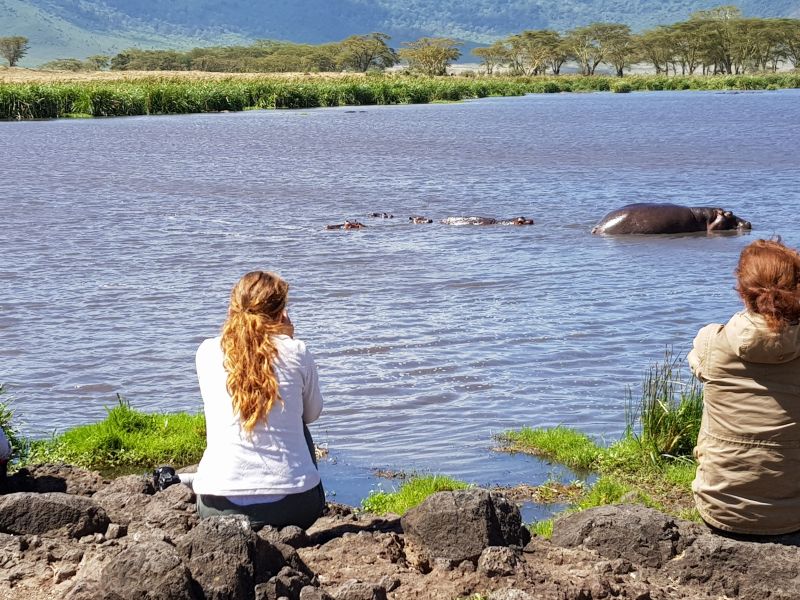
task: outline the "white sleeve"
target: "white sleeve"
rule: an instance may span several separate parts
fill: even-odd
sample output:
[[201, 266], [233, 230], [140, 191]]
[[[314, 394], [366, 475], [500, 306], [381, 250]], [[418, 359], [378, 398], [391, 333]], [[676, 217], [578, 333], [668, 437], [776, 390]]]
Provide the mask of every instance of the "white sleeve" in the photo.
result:
[[302, 394], [303, 398], [303, 422], [307, 424], [313, 422], [318, 419], [322, 411], [323, 405], [323, 401], [319, 385], [318, 373], [316, 364], [310, 352], [306, 351], [303, 362], [305, 367], [304, 374], [303, 390]]
[[5, 434], [4, 430], [0, 427], [0, 461], [6, 461], [9, 459], [11, 452], [11, 447]]

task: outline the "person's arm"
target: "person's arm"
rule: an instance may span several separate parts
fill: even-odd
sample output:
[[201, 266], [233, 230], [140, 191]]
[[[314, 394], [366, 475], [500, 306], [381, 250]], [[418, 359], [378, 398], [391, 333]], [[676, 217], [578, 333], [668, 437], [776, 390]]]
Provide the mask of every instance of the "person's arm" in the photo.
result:
[[704, 382], [707, 380], [708, 360], [708, 346], [713, 335], [719, 331], [723, 326], [718, 324], [712, 324], [704, 327], [699, 331], [693, 342], [693, 348], [687, 356], [687, 361], [692, 372], [699, 381]]
[[307, 424], [313, 422], [318, 419], [322, 411], [323, 405], [323, 401], [319, 385], [318, 373], [316, 364], [310, 352], [306, 350], [304, 358], [304, 367], [305, 365], [303, 392], [303, 422]]

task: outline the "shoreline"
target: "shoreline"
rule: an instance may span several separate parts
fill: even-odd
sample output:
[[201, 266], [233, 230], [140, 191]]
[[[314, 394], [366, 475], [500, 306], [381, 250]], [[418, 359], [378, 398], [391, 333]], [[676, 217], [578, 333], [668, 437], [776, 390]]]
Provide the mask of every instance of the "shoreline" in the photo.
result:
[[64, 465], [42, 465], [19, 476], [0, 498], [0, 551], [0, 596], [5, 600], [92, 600], [96, 598], [186, 600], [205, 598], [258, 600], [603, 600], [611, 598], [654, 600], [721, 598], [792, 600], [800, 594], [795, 566], [800, 558], [800, 536], [793, 534], [761, 540], [739, 540], [718, 535], [707, 528], [637, 504], [617, 504], [561, 516], [554, 524], [551, 540], [532, 534], [521, 524], [518, 510], [506, 496], [481, 488], [438, 492], [408, 512], [383, 516], [328, 503], [327, 512], [306, 531], [293, 527], [253, 531], [246, 520], [235, 517], [198, 518], [191, 489], [178, 484], [157, 492], [149, 479], [133, 475], [106, 481], [96, 473]]
[[800, 87], [800, 73], [771, 73], [756, 75], [694, 76], [630, 75], [621, 78], [601, 75], [590, 76], [572, 75], [526, 77], [446, 76], [434, 78], [384, 74], [355, 76], [348, 74], [297, 75], [206, 73], [190, 72], [101, 72], [97, 75], [33, 72], [12, 81], [0, 71], [0, 120], [20, 120], [233, 112], [262, 109], [304, 109], [325, 107], [405, 104], [425, 104], [435, 102], [450, 102], [494, 96], [517, 96], [542, 93], [599, 92], [627, 93], [639, 91], [682, 90], [774, 90]]

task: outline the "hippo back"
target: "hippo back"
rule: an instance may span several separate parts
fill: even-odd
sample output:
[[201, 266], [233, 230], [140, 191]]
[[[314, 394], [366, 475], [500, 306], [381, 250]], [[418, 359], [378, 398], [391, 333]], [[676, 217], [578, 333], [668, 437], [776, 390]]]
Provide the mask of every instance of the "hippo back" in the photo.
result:
[[638, 203], [628, 205], [609, 213], [593, 228], [592, 233], [599, 234], [661, 234], [706, 231], [707, 221], [697, 217], [691, 208], [675, 204], [661, 203]]

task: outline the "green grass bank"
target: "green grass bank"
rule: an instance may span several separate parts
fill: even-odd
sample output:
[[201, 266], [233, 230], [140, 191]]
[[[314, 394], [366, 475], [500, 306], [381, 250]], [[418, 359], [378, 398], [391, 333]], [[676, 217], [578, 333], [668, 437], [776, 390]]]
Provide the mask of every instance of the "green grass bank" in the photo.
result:
[[[205, 448], [206, 440], [205, 418], [203, 414], [171, 413], [144, 413], [134, 409], [119, 396], [117, 405], [108, 409], [107, 417], [102, 421], [73, 428], [46, 440], [30, 440], [17, 436], [14, 441], [15, 447], [14, 466], [41, 463], [65, 463], [99, 471], [107, 475], [148, 470], [161, 464], [183, 466], [199, 462]], [[0, 404], [0, 408], [5, 410], [10, 420], [11, 412], [7, 406]]]
[[196, 113], [258, 109], [290, 109], [341, 106], [406, 104], [454, 101], [492, 96], [516, 96], [528, 93], [547, 93], [607, 91], [621, 93], [662, 90], [762, 90], [800, 87], [800, 73], [778, 73], [774, 74], [723, 76], [670, 76], [640, 75], [618, 78], [609, 76], [507, 77], [466, 76], [431, 78], [393, 75], [312, 77], [305, 78], [224, 76], [201, 78], [188, 78], [177, 75], [161, 76], [155, 75], [132, 79], [62, 80], [0, 83], [0, 119], [13, 120]]
[[[500, 437], [508, 450], [528, 453], [566, 465], [576, 471], [596, 473], [598, 477], [570, 510], [579, 510], [626, 500], [643, 504], [682, 518], [697, 520], [698, 516], [693, 506], [690, 487], [697, 467], [692, 455], [699, 431], [703, 408], [702, 389], [695, 379], [684, 380], [682, 360], [667, 352], [662, 363], [652, 365], [643, 378], [641, 394], [637, 400], [628, 391], [625, 432], [619, 440], [609, 445], [600, 444], [582, 432], [567, 427], [543, 428], [523, 428], [504, 433]], [[552, 521], [534, 524], [535, 532], [545, 535], [552, 531]]]

